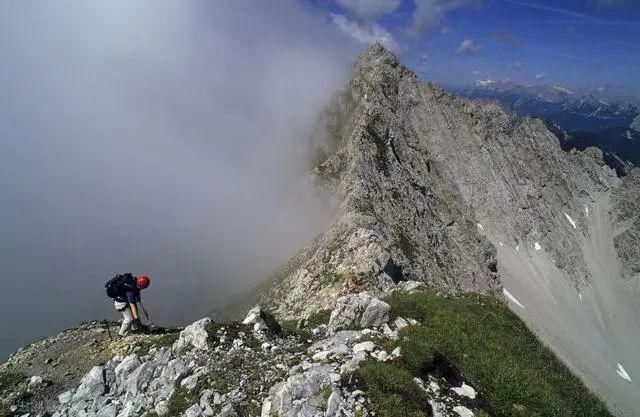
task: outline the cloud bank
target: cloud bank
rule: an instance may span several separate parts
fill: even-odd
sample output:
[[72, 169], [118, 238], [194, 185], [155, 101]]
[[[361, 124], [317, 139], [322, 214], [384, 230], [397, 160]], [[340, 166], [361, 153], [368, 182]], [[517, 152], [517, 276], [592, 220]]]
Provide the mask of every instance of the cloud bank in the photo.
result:
[[475, 41], [471, 39], [464, 39], [456, 50], [456, 54], [467, 55], [471, 55], [478, 54], [482, 49], [481, 45]]
[[357, 47], [334, 34], [335, 30], [313, 11], [286, 1], [264, 3], [243, 1], [143, 2], [97, 1], [7, 2], [0, 11], [0, 52], [4, 58], [0, 81], [4, 99], [0, 101], [0, 230], [0, 267], [3, 272], [0, 305], [2, 315], [0, 357], [27, 341], [87, 318], [117, 317], [104, 294], [103, 282], [118, 272], [147, 273], [153, 284], [145, 293], [148, 306], [155, 321], [173, 323], [193, 319], [264, 276], [322, 229], [331, 212], [304, 181], [307, 166], [305, 136], [316, 113], [343, 81]]
[[336, 0], [336, 3], [356, 16], [363, 19], [369, 20], [373, 20], [390, 13], [397, 9], [401, 2], [400, 0]]

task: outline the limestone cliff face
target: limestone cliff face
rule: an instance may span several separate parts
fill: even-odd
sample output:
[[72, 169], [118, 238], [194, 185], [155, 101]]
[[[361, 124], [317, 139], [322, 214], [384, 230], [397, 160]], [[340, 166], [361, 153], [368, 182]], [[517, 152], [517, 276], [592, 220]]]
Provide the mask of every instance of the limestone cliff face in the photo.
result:
[[356, 61], [352, 80], [326, 111], [324, 120], [329, 143], [314, 173], [321, 185], [330, 189], [340, 202], [335, 224], [296, 259], [275, 289], [275, 297], [284, 313], [328, 307], [348, 278], [364, 286], [374, 287], [405, 279], [421, 280], [436, 289], [453, 293], [470, 291], [491, 292], [500, 288], [499, 267], [496, 263], [496, 246], [527, 249], [544, 248], [558, 268], [565, 270], [576, 288], [591, 281], [590, 273], [582, 261], [578, 235], [587, 232], [582, 228], [574, 228], [568, 218], [580, 223], [587, 205], [593, 203], [596, 193], [603, 192], [618, 182], [613, 172], [602, 168], [597, 154], [561, 152], [557, 138], [538, 120], [513, 118], [496, 106], [478, 105], [446, 93], [436, 85], [423, 83], [388, 51], [377, 45], [368, 50]]
[[422, 281], [435, 290], [451, 293], [471, 291], [508, 294], [514, 310], [595, 390], [630, 416], [634, 404], [640, 403], [640, 386], [621, 377], [618, 364], [640, 381], [640, 360], [632, 347], [640, 344], [640, 308], [636, 301], [640, 291], [640, 219], [639, 214], [640, 171], [634, 170], [622, 180], [604, 164], [601, 150], [592, 147], [582, 152], [561, 150], [558, 138], [539, 120], [512, 116], [495, 105], [476, 104], [448, 93], [434, 84], [424, 83], [381, 46], [375, 44], [359, 57], [353, 69], [353, 78], [325, 111], [321, 123], [328, 140], [318, 158], [313, 178], [338, 202], [335, 223], [279, 272], [279, 279], [266, 296], [281, 315], [291, 318], [334, 306], [337, 295], [365, 288], [375, 293], [406, 279]]

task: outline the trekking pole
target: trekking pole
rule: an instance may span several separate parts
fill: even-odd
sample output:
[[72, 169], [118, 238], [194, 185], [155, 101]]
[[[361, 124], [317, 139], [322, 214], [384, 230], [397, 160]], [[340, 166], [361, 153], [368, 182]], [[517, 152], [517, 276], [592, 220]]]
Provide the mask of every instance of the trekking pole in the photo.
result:
[[105, 326], [110, 339], [112, 341], [114, 340], [111, 334], [109, 326], [107, 321], [106, 318], [103, 322]]

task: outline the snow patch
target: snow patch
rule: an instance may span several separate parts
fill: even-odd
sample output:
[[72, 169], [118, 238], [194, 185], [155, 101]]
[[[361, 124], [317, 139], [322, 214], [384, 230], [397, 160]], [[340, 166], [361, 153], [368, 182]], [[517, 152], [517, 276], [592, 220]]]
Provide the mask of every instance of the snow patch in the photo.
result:
[[555, 85], [551, 87], [553, 88], [553, 89], [560, 92], [571, 95], [575, 94], [575, 92], [565, 87], [559, 85]]
[[515, 250], [519, 252], [519, 246], [518, 244], [515, 248]]
[[481, 225], [483, 224], [477, 223], [477, 227], [481, 230], [484, 231], [484, 227]]
[[587, 204], [584, 204], [585, 210], [585, 215], [588, 216], [589, 216], [589, 208]]
[[563, 213], [567, 219], [573, 227], [575, 229], [577, 229], [576, 223], [571, 216], [570, 216], [565, 212]]
[[617, 363], [617, 374], [622, 378], [630, 382], [632, 382], [632, 381], [629, 375], [624, 368], [620, 363]]
[[476, 86], [485, 87], [495, 83], [495, 81], [490, 79], [486, 79], [484, 80], [476, 80]]
[[525, 307], [505, 288], [503, 288], [503, 294], [510, 300], [516, 304], [523, 309], [525, 309]]
[[537, 242], [535, 242], [534, 247], [536, 251], [540, 251], [542, 249], [540, 244]]
[[578, 295], [580, 300], [582, 300], [582, 295], [580, 292]]
[[498, 242], [501, 247], [505, 246], [504, 245], [503, 242], [499, 241], [501, 242]]

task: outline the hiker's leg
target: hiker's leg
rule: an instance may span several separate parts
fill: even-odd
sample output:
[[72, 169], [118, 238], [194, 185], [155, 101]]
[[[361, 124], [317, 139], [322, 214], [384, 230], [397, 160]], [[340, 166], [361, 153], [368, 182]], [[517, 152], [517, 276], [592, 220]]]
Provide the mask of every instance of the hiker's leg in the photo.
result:
[[129, 308], [127, 308], [122, 311], [123, 319], [121, 327], [119, 333], [120, 336], [123, 336], [127, 334], [131, 325], [133, 321], [133, 316]]

